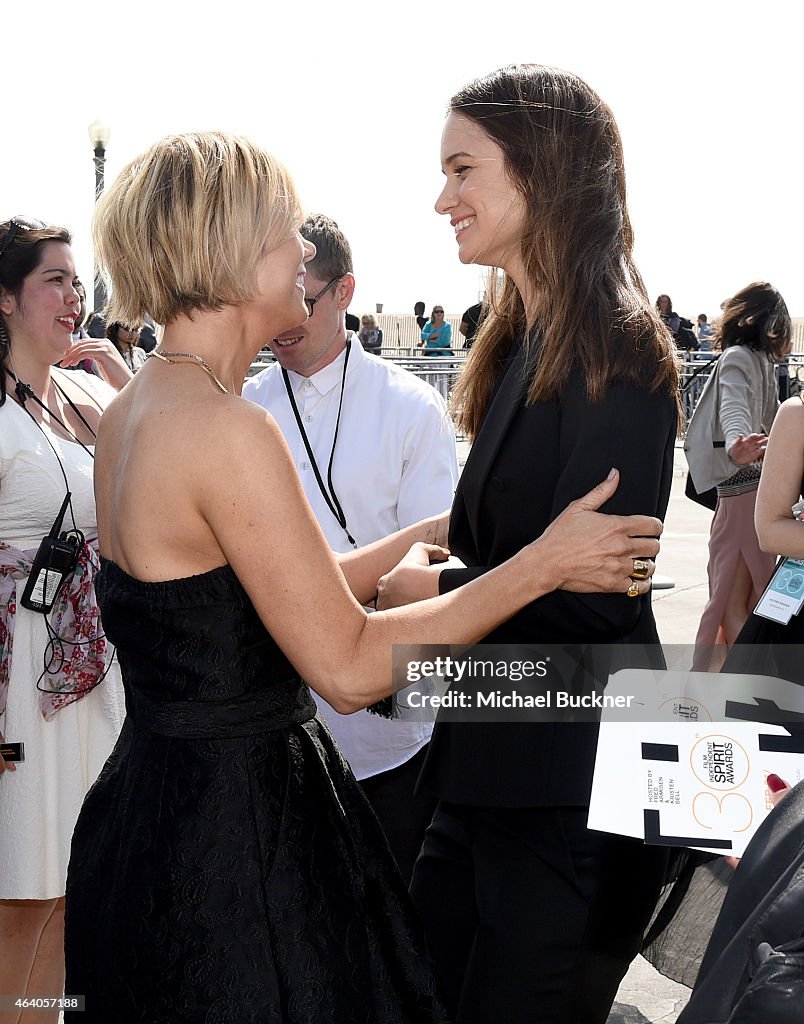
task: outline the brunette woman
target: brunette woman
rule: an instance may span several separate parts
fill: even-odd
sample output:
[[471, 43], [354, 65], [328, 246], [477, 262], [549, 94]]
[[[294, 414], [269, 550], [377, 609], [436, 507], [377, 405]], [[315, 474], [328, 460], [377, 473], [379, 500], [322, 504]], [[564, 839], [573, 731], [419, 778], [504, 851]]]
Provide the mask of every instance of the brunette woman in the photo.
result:
[[[619, 467], [622, 483], [607, 509], [664, 517], [670, 490], [677, 419], [677, 373], [670, 337], [648, 298], [632, 257], [633, 236], [626, 205], [622, 143], [610, 109], [583, 81], [569, 73], [535, 65], [515, 65], [466, 85], [450, 102], [440, 159], [446, 180], [435, 209], [451, 219], [461, 263], [492, 266], [488, 308], [454, 395], [459, 424], [473, 441], [452, 509], [449, 546], [467, 568], [405, 567], [389, 583], [390, 603], [451, 592], [483, 576], [538, 534], [610, 464]], [[460, 1023], [604, 1022], [621, 978], [638, 949], [662, 879], [665, 855], [638, 842], [587, 830], [586, 822], [596, 743], [594, 725], [437, 723], [421, 783], [441, 800], [414, 873], [412, 890], [449, 998], [449, 1008]], [[649, 595], [634, 599], [631, 587], [617, 595], [552, 593], [529, 605], [486, 638], [488, 643], [658, 644]]]

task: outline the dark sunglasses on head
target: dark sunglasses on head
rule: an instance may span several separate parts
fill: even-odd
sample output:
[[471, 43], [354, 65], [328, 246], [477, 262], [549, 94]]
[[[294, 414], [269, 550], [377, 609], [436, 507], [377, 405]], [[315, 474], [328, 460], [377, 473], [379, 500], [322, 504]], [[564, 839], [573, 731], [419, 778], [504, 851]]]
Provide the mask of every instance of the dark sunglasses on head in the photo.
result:
[[15, 216], [10, 219], [8, 228], [0, 241], [0, 255], [1, 257], [13, 242], [19, 231], [41, 230], [47, 226], [44, 222], [19, 216]]

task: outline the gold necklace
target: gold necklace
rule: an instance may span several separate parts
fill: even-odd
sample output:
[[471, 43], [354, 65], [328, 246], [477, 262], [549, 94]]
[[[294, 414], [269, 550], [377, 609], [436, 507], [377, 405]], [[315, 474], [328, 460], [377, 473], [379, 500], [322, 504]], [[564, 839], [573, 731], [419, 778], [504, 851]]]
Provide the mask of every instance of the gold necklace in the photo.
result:
[[223, 394], [230, 394], [226, 388], [219, 379], [207, 361], [197, 354], [189, 352], [161, 352], [154, 349], [145, 358], [155, 357], [174, 366], [176, 359], [184, 358], [193, 360], [198, 363], [211, 378]]

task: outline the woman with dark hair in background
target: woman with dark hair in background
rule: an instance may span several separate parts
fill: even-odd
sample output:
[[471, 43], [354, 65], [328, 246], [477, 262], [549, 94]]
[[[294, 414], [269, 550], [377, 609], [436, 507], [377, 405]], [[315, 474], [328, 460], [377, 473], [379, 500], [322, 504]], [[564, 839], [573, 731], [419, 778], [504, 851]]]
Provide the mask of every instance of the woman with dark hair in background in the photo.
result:
[[689, 425], [685, 444], [695, 487], [700, 491], [716, 485], [718, 498], [709, 541], [709, 599], [702, 614], [696, 638], [693, 668], [700, 670], [718, 666], [712, 645], [734, 643], [774, 569], [774, 554], [761, 551], [753, 521], [767, 437], [779, 405], [774, 365], [790, 350], [791, 323], [786, 304], [777, 290], [767, 282], [754, 282], [724, 303], [722, 316], [714, 329], [715, 347], [723, 351]]
[[656, 301], [656, 308], [664, 323], [668, 326], [679, 349], [689, 351], [699, 349], [699, 342], [692, 328], [692, 323], [689, 319], [682, 317], [674, 311], [671, 298], [666, 294], [660, 294]]
[[[668, 333], [648, 298], [632, 257], [633, 234], [626, 207], [622, 144], [611, 111], [585, 83], [570, 73], [534, 65], [512, 65], [470, 84], [450, 100], [440, 159], [447, 180], [435, 209], [450, 218], [462, 263], [501, 268], [490, 275], [488, 308], [454, 393], [459, 425], [473, 441], [452, 509], [449, 546], [467, 568], [405, 567], [390, 577], [389, 602], [399, 603], [453, 590], [482, 576], [534, 537], [611, 465], [620, 469], [622, 485], [606, 507], [610, 512], [643, 512], [663, 519], [669, 498], [677, 422], [678, 373]], [[412, 889], [453, 1013], [460, 1023], [605, 1022], [618, 985], [639, 946], [663, 879], [667, 852], [634, 840], [590, 831], [586, 826], [596, 742], [594, 725], [437, 723], [421, 781], [440, 801], [414, 873]], [[649, 597], [637, 598], [632, 586], [619, 595], [552, 593], [533, 603], [485, 638], [492, 644], [659, 644]], [[644, 561], [636, 560], [632, 575], [640, 577]]]
[[107, 336], [113, 344], [132, 373], [136, 373], [145, 363], [146, 353], [138, 344], [140, 336], [140, 327], [130, 327], [119, 322], [112, 322], [107, 329]]
[[681, 317], [673, 310], [672, 301], [669, 295], [662, 294], [657, 297], [655, 305], [657, 311], [674, 336], [681, 325]]
[[[97, 557], [92, 448], [102, 409], [131, 376], [110, 343], [91, 339], [71, 340], [79, 318], [79, 290], [68, 231], [16, 216], [0, 225], [0, 740], [24, 744], [24, 761], [0, 761], [0, 994], [22, 997], [55, 996], [64, 990], [63, 924], [65, 886], [70, 840], [82, 801], [112, 749], [124, 716], [123, 695], [116, 663], [107, 674], [113, 650], [102, 634], [94, 589]], [[76, 566], [63, 583], [51, 614], [28, 607], [42, 590], [25, 597], [37, 550], [57, 519], [69, 490], [62, 527], [75, 543]], [[112, 385], [83, 370], [63, 370], [91, 358]], [[59, 1009], [31, 1011], [39, 1022], [58, 1020]], [[4, 1006], [3, 1020], [17, 1021], [17, 1010]]]

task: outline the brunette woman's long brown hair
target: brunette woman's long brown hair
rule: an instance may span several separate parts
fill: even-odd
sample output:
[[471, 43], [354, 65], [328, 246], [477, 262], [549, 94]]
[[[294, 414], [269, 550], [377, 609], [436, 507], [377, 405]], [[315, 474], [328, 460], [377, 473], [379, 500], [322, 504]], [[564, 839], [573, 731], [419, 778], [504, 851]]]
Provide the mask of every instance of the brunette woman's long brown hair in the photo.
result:
[[[526, 217], [520, 252], [538, 301], [539, 349], [527, 396], [528, 404], [560, 396], [571, 372], [584, 374], [590, 401], [600, 400], [609, 385], [619, 380], [677, 395], [678, 372], [672, 338], [652, 305], [632, 258], [633, 234], [626, 207], [625, 178], [621, 139], [611, 111], [581, 79], [570, 73], [537, 65], [509, 65], [469, 84], [453, 97], [448, 109], [475, 122], [503, 151], [506, 170], [525, 201]], [[491, 272], [487, 312], [455, 390], [454, 403], [460, 428], [474, 438], [487, 408], [492, 389], [517, 333], [530, 329], [519, 290], [507, 275]]]

